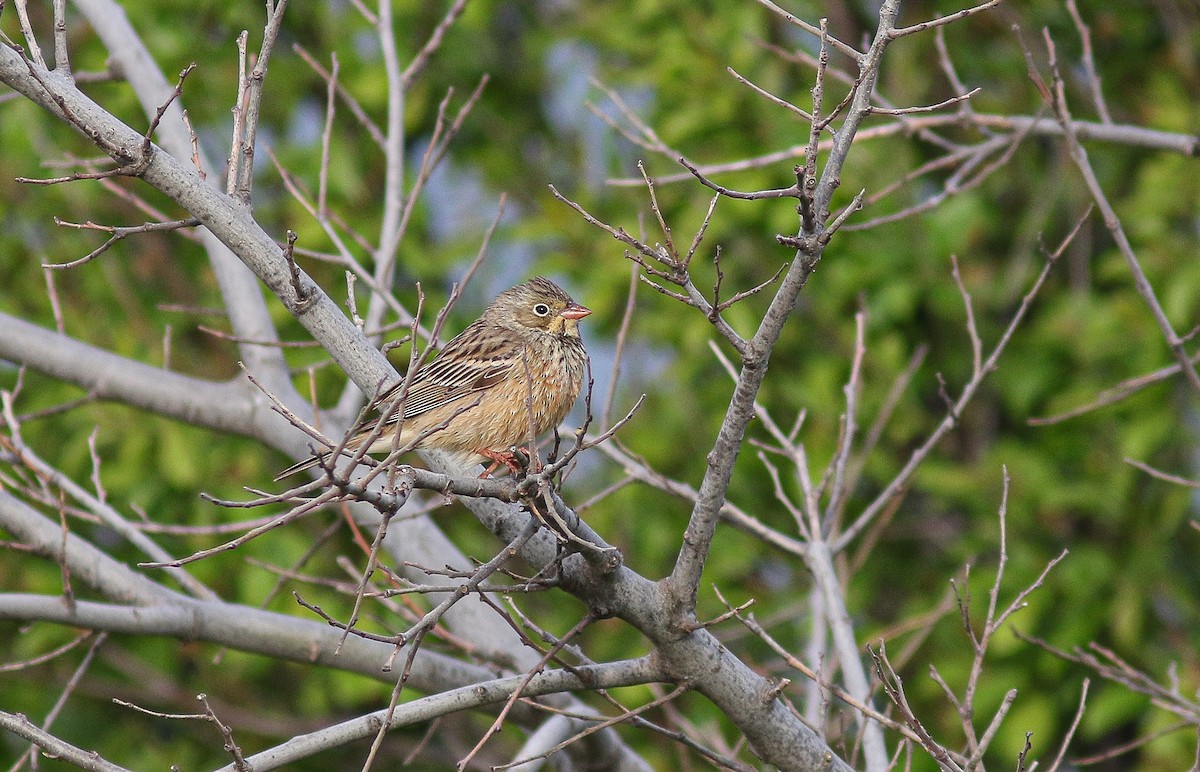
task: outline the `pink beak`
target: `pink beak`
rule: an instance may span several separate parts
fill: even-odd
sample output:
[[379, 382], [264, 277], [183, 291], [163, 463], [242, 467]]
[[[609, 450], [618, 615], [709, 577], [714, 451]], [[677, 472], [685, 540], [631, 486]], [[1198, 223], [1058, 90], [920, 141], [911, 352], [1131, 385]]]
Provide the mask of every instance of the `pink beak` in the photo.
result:
[[562, 310], [559, 315], [564, 318], [574, 320], [578, 320], [590, 315], [592, 310], [573, 302]]

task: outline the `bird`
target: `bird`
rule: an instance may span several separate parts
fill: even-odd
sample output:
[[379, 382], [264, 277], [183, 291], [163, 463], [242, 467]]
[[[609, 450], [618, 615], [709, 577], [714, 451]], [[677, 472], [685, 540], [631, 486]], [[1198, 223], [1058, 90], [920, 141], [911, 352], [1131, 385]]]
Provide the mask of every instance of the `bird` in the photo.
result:
[[[362, 425], [344, 445], [349, 452], [357, 451], [369, 440], [368, 453], [388, 452], [412, 444], [414, 449], [433, 449], [450, 452], [464, 466], [492, 460], [484, 477], [503, 463], [516, 471], [514, 450], [559, 424], [579, 397], [588, 357], [579, 329], [579, 321], [592, 313], [551, 280], [539, 276], [500, 293], [484, 312], [444, 346], [435, 359], [419, 367], [403, 396], [405, 378], [388, 389], [377, 402], [388, 412]], [[276, 482], [330, 458], [329, 450], [285, 469], [275, 477]]]

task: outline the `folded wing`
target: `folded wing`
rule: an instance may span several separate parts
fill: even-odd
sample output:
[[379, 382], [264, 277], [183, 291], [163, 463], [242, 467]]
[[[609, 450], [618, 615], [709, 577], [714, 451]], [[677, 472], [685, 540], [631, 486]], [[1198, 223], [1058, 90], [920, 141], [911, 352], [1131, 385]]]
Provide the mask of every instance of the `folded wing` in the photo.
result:
[[[402, 414], [402, 419], [410, 419], [468, 396], [491, 388], [507, 378], [519, 356], [519, 345], [508, 336], [496, 335], [483, 335], [469, 328], [449, 342], [436, 359], [420, 369], [409, 389]], [[385, 406], [402, 384], [398, 384], [382, 401]], [[399, 416], [395, 413], [388, 417], [388, 423], [396, 423]]]

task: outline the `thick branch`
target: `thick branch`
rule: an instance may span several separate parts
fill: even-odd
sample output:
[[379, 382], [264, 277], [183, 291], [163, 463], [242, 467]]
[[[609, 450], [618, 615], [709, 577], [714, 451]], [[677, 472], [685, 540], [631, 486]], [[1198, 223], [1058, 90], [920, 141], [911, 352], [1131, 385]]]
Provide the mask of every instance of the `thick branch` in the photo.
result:
[[[301, 323], [322, 343], [341, 367], [367, 394], [383, 379], [397, 377], [384, 356], [347, 320], [332, 299], [319, 290], [307, 275], [301, 274], [299, 284], [302, 294], [298, 296], [280, 249], [239, 203], [203, 182], [196, 171], [154, 146], [140, 176], [195, 216], [243, 261], [293, 312]], [[140, 157], [143, 136], [124, 124], [79, 91], [69, 79], [24, 60], [15, 50], [0, 46], [0, 80], [56, 116], [93, 141], [120, 164]]]
[[[811, 207], [805, 206], [805, 194], [801, 195], [799, 235], [796, 239], [797, 251], [788, 272], [747, 349], [730, 404], [709, 457], [706, 472], [672, 573], [668, 580], [668, 593], [676, 598], [675, 614], [694, 615], [699, 584], [746, 427], [755, 413], [754, 402], [765, 375], [770, 356], [808, 278], [820, 260], [826, 242], [839, 221], [829, 222], [832, 198], [840, 183], [841, 171], [858, 128], [871, 111], [871, 101], [884, 50], [892, 39], [899, 7], [898, 0], [886, 0], [879, 11], [879, 23], [872, 45], [859, 60], [860, 76], [841, 127], [835, 131], [831, 152], [818, 180], [814, 179], [815, 152], [809, 152], [805, 170], [797, 174], [802, 188], [811, 189]], [[879, 726], [862, 717], [864, 753], [868, 770], [882, 770], [888, 768], [888, 757]], [[842, 662], [852, 696], [869, 705], [870, 693], [860, 659], [856, 656]], [[853, 629], [846, 616], [830, 618], [837, 640], [854, 651]], [[820, 97], [824, 69], [818, 71], [814, 99], [813, 121], [820, 119]], [[815, 148], [819, 132], [815, 121], [809, 145]], [[831, 590], [826, 597], [839, 595]]]
[[754, 401], [765, 376], [769, 358], [787, 320], [796, 306], [798, 296], [819, 259], [824, 245], [822, 239], [830, 201], [840, 182], [840, 171], [858, 126], [869, 113], [871, 96], [878, 73], [879, 63], [898, 9], [898, 3], [893, 0], [881, 8], [879, 29], [875, 41], [863, 59], [861, 84], [854, 96], [844, 124], [835, 134], [834, 147], [814, 193], [814, 208], [820, 215], [811, 234], [803, 224], [800, 231], [801, 246], [747, 349], [730, 404], [709, 457], [709, 464], [670, 581], [687, 614], [694, 610], [700, 578], [746, 427], [754, 415]]
[[[650, 656], [640, 659], [593, 665], [574, 666], [571, 671], [553, 670], [537, 674], [528, 679], [523, 675], [488, 680], [469, 686], [450, 689], [391, 708], [376, 711], [291, 739], [280, 745], [249, 757], [247, 761], [255, 771], [269, 770], [310, 757], [316, 753], [374, 736], [385, 721], [393, 729], [425, 722], [460, 711], [504, 702], [520, 687], [522, 697], [530, 698], [553, 693], [644, 684], [660, 680], [658, 669]], [[223, 767], [221, 772], [234, 772], [234, 766]]]
[[21, 714], [14, 714], [0, 711], [0, 727], [28, 740], [38, 747], [42, 748], [47, 755], [72, 763], [90, 772], [131, 772], [126, 768], [110, 763], [95, 754], [61, 740], [36, 726]]
[[[0, 527], [37, 552], [65, 563], [74, 577], [116, 603], [101, 603], [79, 600], [67, 604], [62, 597], [21, 594], [0, 594], [0, 619], [21, 621], [42, 620], [84, 628], [127, 633], [165, 635], [190, 640], [203, 640], [250, 652], [351, 671], [391, 683], [395, 676], [384, 669], [395, 653], [393, 645], [351, 636], [343, 644], [341, 632], [322, 623], [234, 604], [195, 600], [166, 588], [117, 561], [78, 536], [68, 533], [65, 540], [59, 525], [6, 492], [0, 490]], [[467, 685], [491, 679], [490, 670], [423, 649], [417, 657], [412, 682], [420, 690], [438, 690], [450, 685]]]
[[[239, 354], [248, 367], [277, 395], [286, 396], [292, 389], [281, 350], [270, 344], [279, 338], [262, 295], [246, 268], [228, 248], [210, 231], [201, 228], [200, 237], [209, 256], [234, 333], [244, 341], [261, 341], [269, 345], [239, 343]], [[135, 93], [147, 117], [153, 117], [159, 106], [167, 102], [173, 90], [139, 36], [130, 24], [123, 8], [111, 0], [73, 0], [93, 28]], [[216, 172], [200, 145], [193, 147], [180, 100], [173, 100], [158, 123], [157, 138], [161, 146], [177, 158], [190, 158], [194, 152], [200, 165], [199, 171], [215, 181]]]
[[191, 377], [137, 362], [0, 312], [0, 357], [85, 389], [95, 397], [117, 401], [199, 426], [240, 435], [259, 436], [271, 433], [264, 428], [282, 429], [287, 422], [255, 401], [251, 386], [242, 379], [226, 382], [214, 382]]

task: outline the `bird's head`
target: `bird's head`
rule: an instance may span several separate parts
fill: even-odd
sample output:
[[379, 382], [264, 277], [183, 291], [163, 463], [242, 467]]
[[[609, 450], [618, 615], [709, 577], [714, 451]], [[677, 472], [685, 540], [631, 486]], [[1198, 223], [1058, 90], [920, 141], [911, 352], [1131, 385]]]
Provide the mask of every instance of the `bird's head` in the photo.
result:
[[579, 337], [578, 321], [590, 314], [591, 310], [577, 303], [558, 285], [541, 276], [502, 292], [484, 314], [484, 318], [494, 323], [507, 327], [569, 337]]

